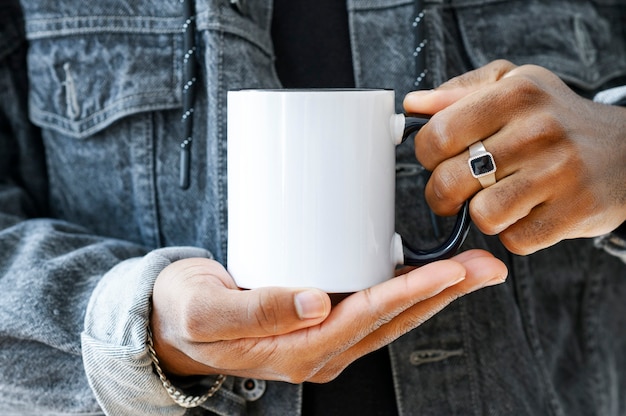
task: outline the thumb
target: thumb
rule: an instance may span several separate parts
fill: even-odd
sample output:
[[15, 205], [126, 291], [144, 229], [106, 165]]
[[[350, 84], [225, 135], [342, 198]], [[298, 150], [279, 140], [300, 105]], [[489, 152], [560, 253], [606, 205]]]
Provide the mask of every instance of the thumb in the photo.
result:
[[267, 287], [251, 290], [242, 290], [238, 288], [230, 275], [222, 265], [212, 260], [203, 258], [192, 258], [176, 261], [163, 270], [156, 281], [153, 293], [153, 330], [157, 333], [175, 334], [170, 337], [180, 339], [180, 333], [193, 342], [206, 342], [276, 335], [319, 324], [329, 315], [331, 307], [330, 298], [324, 291], [311, 288], [289, 288]]
[[517, 66], [506, 60], [496, 60], [482, 67], [453, 78], [443, 84], [437, 88], [432, 90], [427, 90], [413, 91], [406, 95], [403, 104], [406, 112], [413, 113], [435, 114], [440, 111], [463, 98], [477, 91], [485, 86], [496, 82], [506, 76], [506, 74], [513, 70]]
[[329, 296], [321, 290], [310, 288], [295, 289], [291, 288], [269, 287], [250, 290], [235, 290], [222, 288], [212, 302], [214, 306], [214, 316], [219, 318], [210, 323], [211, 329], [207, 334], [211, 334], [211, 338], [225, 340], [279, 335], [319, 324], [327, 317], [331, 309], [331, 302]]

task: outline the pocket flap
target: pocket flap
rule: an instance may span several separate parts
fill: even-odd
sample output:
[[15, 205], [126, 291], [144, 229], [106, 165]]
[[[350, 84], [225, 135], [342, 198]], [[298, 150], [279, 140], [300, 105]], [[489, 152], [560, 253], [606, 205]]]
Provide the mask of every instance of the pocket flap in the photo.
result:
[[[177, 19], [161, 20], [157, 28], [135, 18], [117, 18], [99, 18], [98, 24], [94, 25], [94, 18], [72, 19], [69, 26], [53, 19], [42, 22], [31, 22], [27, 27], [30, 46], [28, 57], [28, 68], [31, 81], [29, 110], [32, 121], [39, 126], [54, 129], [72, 137], [81, 138], [91, 135], [127, 115], [144, 111], [169, 109], [181, 107], [181, 71], [179, 67], [182, 55], [180, 33], [181, 22]], [[134, 25], [141, 30], [134, 30]]]
[[530, 63], [540, 65], [553, 71], [566, 81], [584, 89], [594, 89], [616, 77], [626, 75], [626, 57], [623, 52], [626, 47], [626, 40], [620, 32], [622, 28], [610, 20], [617, 19], [617, 9], [613, 12], [607, 8], [600, 8], [588, 3], [561, 1], [562, 7], [556, 7], [539, 2], [515, 1], [486, 1], [478, 8], [473, 0], [455, 0], [455, 4], [459, 5], [458, 13], [461, 32], [474, 65], [478, 67], [496, 59], [505, 58], [519, 65]]

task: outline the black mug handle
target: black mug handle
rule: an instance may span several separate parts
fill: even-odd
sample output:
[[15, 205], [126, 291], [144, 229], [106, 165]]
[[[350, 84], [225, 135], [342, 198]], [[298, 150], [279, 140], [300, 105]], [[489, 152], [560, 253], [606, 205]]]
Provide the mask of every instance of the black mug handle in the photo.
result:
[[[415, 249], [409, 246], [403, 238], [403, 245], [404, 265], [411, 266], [420, 266], [438, 260], [450, 258], [457, 252], [465, 240], [469, 231], [471, 220], [469, 214], [469, 201], [466, 201], [459, 212], [452, 232], [446, 241], [437, 247], [426, 250]], [[417, 132], [422, 127], [429, 121], [430, 115], [410, 113], [405, 115], [405, 123], [402, 141], [403, 142], [413, 133]]]

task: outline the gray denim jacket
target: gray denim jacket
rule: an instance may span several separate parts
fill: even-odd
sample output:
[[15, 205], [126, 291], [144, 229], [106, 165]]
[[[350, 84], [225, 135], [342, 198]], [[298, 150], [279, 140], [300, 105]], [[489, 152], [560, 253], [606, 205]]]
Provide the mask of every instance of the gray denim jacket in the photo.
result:
[[[272, 1], [195, 0], [200, 90], [197, 97], [190, 190], [178, 188], [182, 68], [182, 7], [179, 1], [141, 0], [3, 0], [0, 7], [0, 415], [157, 415], [241, 414], [298, 415], [301, 402], [301, 386], [269, 381], [253, 398], [238, 379], [229, 377], [223, 388], [200, 409], [186, 411], [171, 402], [153, 370], [144, 344], [152, 284], [163, 267], [180, 258], [204, 255], [224, 262], [226, 245], [225, 121], [227, 89], [281, 86], [273, 68], [273, 50], [270, 32]], [[399, 413], [403, 415], [615, 415], [626, 413], [626, 265], [588, 240], [567, 241], [528, 257], [511, 256], [497, 241], [473, 230], [465, 246], [487, 248], [509, 264], [509, 282], [465, 297], [389, 346]], [[626, 77], [625, 0], [426, 0], [431, 86], [497, 58], [546, 66], [587, 96], [622, 83]], [[412, 0], [347, 0], [356, 86], [394, 88], [400, 112], [402, 99], [414, 86], [414, 6]], [[397, 228], [418, 243], [434, 243], [423, 195], [424, 177], [409, 142], [398, 149]], [[599, 241], [619, 257], [625, 247], [613, 236]]]

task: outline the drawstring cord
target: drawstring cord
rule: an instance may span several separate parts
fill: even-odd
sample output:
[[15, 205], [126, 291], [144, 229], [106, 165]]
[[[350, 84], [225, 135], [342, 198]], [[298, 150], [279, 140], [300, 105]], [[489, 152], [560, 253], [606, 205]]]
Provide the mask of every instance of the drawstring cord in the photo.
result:
[[180, 144], [180, 171], [179, 184], [182, 189], [187, 189], [190, 184], [190, 155], [192, 139], [194, 103], [195, 99], [196, 67], [194, 56], [196, 51], [195, 40], [195, 21], [193, 0], [179, 0], [183, 5], [184, 14], [183, 35], [184, 33], [183, 46], [185, 53], [183, 59], [183, 73], [182, 86], [183, 110], [181, 120], [183, 124], [183, 138]]
[[[415, 60], [415, 72], [414, 89], [422, 89], [426, 88], [426, 77], [428, 73], [426, 58], [426, 50], [428, 43], [428, 39], [424, 19], [426, 18], [425, 9], [425, 5], [423, 0], [414, 0], [415, 17], [412, 24], [415, 35], [415, 48], [413, 52], [413, 56]], [[435, 239], [439, 240], [442, 236], [440, 228], [439, 220], [432, 210], [429, 210], [430, 219], [433, 232]], [[429, 178], [430, 172], [423, 170], [426, 182]]]
[[426, 65], [426, 51], [425, 51], [428, 40], [426, 34], [424, 18], [425, 18], [424, 4], [423, 0], [415, 0], [415, 18], [412, 24], [415, 32], [415, 48], [413, 54], [415, 61], [415, 76], [414, 87], [417, 89], [424, 89], [423, 82], [425, 79], [428, 72]]
[[[180, 165], [179, 186], [183, 189], [188, 189], [190, 185], [190, 165], [193, 123], [194, 104], [196, 90], [195, 85], [197, 81], [195, 57], [196, 48], [195, 43], [195, 17], [193, 0], [179, 0], [183, 5], [184, 16], [183, 33], [183, 47], [185, 51], [183, 59], [183, 75], [182, 86], [183, 107], [181, 120], [183, 124], [183, 138], [180, 144]], [[412, 24], [416, 37], [416, 47], [414, 52], [416, 71], [415, 87], [420, 89], [428, 71], [425, 64], [425, 48], [427, 41], [425, 34], [424, 13], [422, 0], [415, 0], [416, 16]], [[431, 211], [430, 215], [435, 237], [439, 238], [441, 234], [437, 217]], [[230, 0], [231, 4], [239, 5], [237, 1]]]

